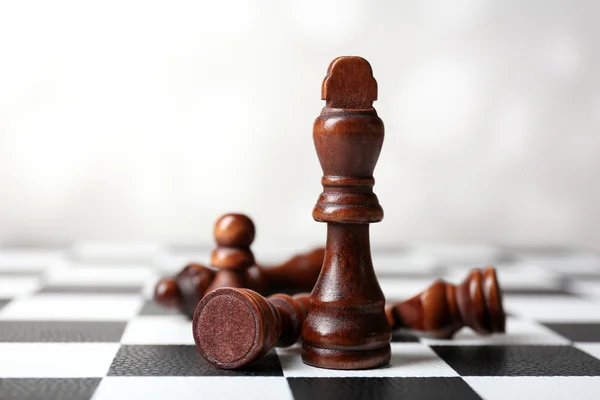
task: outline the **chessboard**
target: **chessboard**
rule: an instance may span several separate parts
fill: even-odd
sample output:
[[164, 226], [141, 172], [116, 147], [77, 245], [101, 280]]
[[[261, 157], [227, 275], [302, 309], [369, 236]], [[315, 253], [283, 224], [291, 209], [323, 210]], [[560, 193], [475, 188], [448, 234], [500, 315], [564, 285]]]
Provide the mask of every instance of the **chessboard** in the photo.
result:
[[[4, 247], [0, 249], [0, 399], [165, 399], [312, 399], [509, 399], [599, 399], [600, 387], [600, 256], [590, 251], [565, 248], [507, 248], [484, 245], [428, 245], [373, 249], [373, 263], [387, 300], [405, 300], [429, 286], [438, 277], [458, 284], [472, 267], [496, 266], [507, 313], [507, 333], [482, 337], [465, 328], [452, 340], [436, 340], [399, 333], [393, 336], [391, 363], [386, 367], [370, 370], [339, 371], [309, 367], [301, 362], [300, 346], [273, 350], [259, 361], [241, 370], [219, 370], [206, 363], [195, 350], [189, 319], [154, 304], [150, 296], [158, 277], [176, 272], [189, 261], [208, 262], [210, 248], [187, 246], [162, 246], [85, 242], [62, 248]], [[256, 250], [257, 259], [281, 261], [293, 252], [262, 254]]]

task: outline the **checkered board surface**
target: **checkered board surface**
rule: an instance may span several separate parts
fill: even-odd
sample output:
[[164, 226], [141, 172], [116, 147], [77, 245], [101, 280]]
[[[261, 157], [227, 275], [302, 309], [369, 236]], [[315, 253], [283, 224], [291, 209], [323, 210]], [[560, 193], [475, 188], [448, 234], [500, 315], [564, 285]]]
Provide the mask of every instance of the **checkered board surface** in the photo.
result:
[[[150, 302], [153, 286], [159, 276], [177, 271], [189, 260], [207, 262], [210, 249], [83, 243], [64, 249], [0, 248], [0, 399], [222, 399], [418, 399], [600, 399], [600, 257], [590, 252], [565, 249], [509, 249], [490, 246], [428, 246], [373, 250], [373, 261], [387, 300], [402, 300], [421, 291], [439, 277], [458, 283], [472, 266], [496, 265], [508, 316], [506, 334], [480, 338], [465, 328], [452, 340], [434, 340], [394, 334], [390, 366], [364, 371], [339, 371], [314, 368], [302, 364], [299, 347], [272, 350], [265, 358], [241, 371], [218, 370], [207, 364], [194, 349], [189, 320]], [[255, 254], [263, 262], [281, 260], [292, 254], [286, 251], [281, 254]]]

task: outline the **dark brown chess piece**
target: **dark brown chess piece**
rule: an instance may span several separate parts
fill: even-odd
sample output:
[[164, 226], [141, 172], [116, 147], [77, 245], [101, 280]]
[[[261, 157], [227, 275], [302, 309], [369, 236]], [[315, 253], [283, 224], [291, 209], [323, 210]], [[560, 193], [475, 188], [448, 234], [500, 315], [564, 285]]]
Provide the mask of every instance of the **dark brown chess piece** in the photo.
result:
[[251, 219], [245, 215], [241, 214], [225, 214], [216, 221], [213, 232], [217, 247], [211, 254], [211, 266], [217, 268], [218, 270], [210, 286], [206, 289], [206, 293], [221, 287], [246, 287], [248, 284], [247, 273], [248, 268], [254, 265], [254, 256], [250, 248], [255, 236], [255, 227]]
[[283, 292], [289, 293], [310, 292], [314, 286], [320, 273], [323, 262], [325, 251], [325, 247], [319, 247], [310, 251], [298, 254], [286, 261], [278, 265], [272, 266], [266, 266], [254, 265], [248, 269], [249, 288], [265, 295], [273, 294]]
[[391, 332], [385, 313], [385, 299], [373, 269], [370, 250], [369, 224], [382, 221], [383, 211], [372, 189], [374, 185], [373, 171], [378, 160], [384, 137], [384, 125], [372, 105], [377, 96], [377, 83], [373, 77], [370, 64], [361, 57], [339, 57], [332, 61], [322, 85], [322, 99], [326, 100], [326, 105], [314, 123], [314, 143], [324, 175], [322, 179], [323, 190], [313, 211], [313, 219], [327, 223], [327, 237], [325, 258], [321, 273], [311, 295], [311, 308], [302, 329], [303, 348], [302, 359], [307, 364], [319, 367], [337, 369], [366, 369], [388, 364], [391, 356], [390, 342]]
[[205, 293], [216, 288], [226, 286], [243, 287], [248, 284], [247, 269], [254, 264], [254, 257], [249, 247], [254, 239], [255, 228], [251, 219], [245, 215], [232, 213], [221, 216], [214, 225], [213, 233], [217, 246], [211, 255], [211, 269], [197, 263], [189, 264], [173, 278], [163, 278], [157, 283], [154, 293], [154, 299], [157, 303], [167, 307], [180, 309], [183, 313], [191, 318], [197, 305]]
[[421, 293], [406, 301], [387, 305], [386, 312], [389, 322], [393, 330], [403, 329], [417, 331], [431, 337], [443, 339], [450, 339], [462, 327], [467, 326], [482, 335], [488, 335], [494, 333], [504, 333], [506, 318], [502, 303], [502, 295], [494, 268], [489, 267], [482, 270], [478, 269], [473, 269], [465, 280], [457, 286], [439, 279]]
[[[199, 351], [212, 364], [220, 368], [238, 368], [257, 360], [273, 346], [288, 347], [299, 339], [299, 330], [309, 307], [310, 293], [297, 294], [292, 299], [288, 295], [276, 294], [267, 299], [248, 289], [221, 288], [210, 293], [203, 299], [194, 316], [193, 333]], [[386, 305], [388, 319], [393, 331], [408, 329], [416, 335], [450, 340], [456, 332], [466, 325], [479, 334], [504, 333], [506, 316], [502, 304], [502, 295], [494, 267], [489, 267], [483, 270], [473, 269], [460, 285], [453, 285], [439, 280], [411, 299]], [[237, 322], [241, 321], [255, 321], [255, 323]]]
[[193, 318], [192, 330], [197, 349], [210, 364], [223, 369], [234, 369], [249, 364], [265, 355], [273, 346], [286, 347], [295, 343], [300, 336], [300, 327], [305, 318], [310, 301], [308, 293], [291, 296], [284, 294], [277, 294], [266, 298], [249, 289], [224, 287], [210, 292], [199, 303]]
[[216, 271], [198, 263], [190, 263], [183, 268], [180, 272], [173, 277], [164, 277], [156, 284], [154, 292], [154, 301], [166, 308], [175, 308], [191, 318], [195, 310], [197, 305], [204, 295], [207, 289], [213, 281]]
[[[324, 256], [324, 248], [320, 247], [309, 252], [300, 254], [279, 265], [265, 267], [255, 264], [246, 269], [242, 265], [245, 275], [240, 277], [242, 273], [225, 269], [217, 271], [215, 267], [209, 267], [196, 263], [189, 264], [175, 276], [162, 278], [155, 286], [154, 299], [158, 304], [168, 308], [177, 308], [191, 319], [199, 302], [208, 290], [223, 286], [238, 287], [248, 287], [264, 295], [280, 292], [296, 293], [312, 290], [320, 272]], [[251, 244], [255, 233], [254, 225], [248, 216], [240, 214], [225, 214], [218, 219], [213, 230], [217, 244], [225, 243], [225, 250], [218, 248], [212, 253], [217, 263], [223, 263], [225, 256], [231, 257], [231, 246], [236, 243]], [[248, 257], [249, 245], [241, 247], [244, 257]], [[234, 250], [233, 253], [239, 255], [240, 251]]]

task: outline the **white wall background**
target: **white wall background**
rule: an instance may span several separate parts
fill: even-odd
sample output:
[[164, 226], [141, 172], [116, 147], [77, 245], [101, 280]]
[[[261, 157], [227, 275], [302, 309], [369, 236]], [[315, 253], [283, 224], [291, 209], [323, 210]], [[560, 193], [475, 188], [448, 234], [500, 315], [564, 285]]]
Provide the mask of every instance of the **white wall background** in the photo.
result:
[[256, 220], [259, 241], [318, 242], [324, 238], [325, 226], [312, 220], [311, 211], [320, 191], [320, 170], [312, 142], [312, 122], [321, 110], [320, 85], [330, 61], [338, 55], [361, 55], [371, 62], [379, 87], [379, 101], [375, 104], [386, 125], [386, 140], [375, 174], [376, 190], [385, 212], [384, 221], [371, 227], [374, 243], [441, 240], [536, 244], [572, 244], [600, 248], [600, 7], [596, 1], [436, 0], [372, 2], [366, 1], [188, 1], [108, 0], [100, 1], [25, 1], [0, 2], [0, 242], [61, 242], [80, 239], [211, 242], [211, 223], [223, 212], [244, 211]]

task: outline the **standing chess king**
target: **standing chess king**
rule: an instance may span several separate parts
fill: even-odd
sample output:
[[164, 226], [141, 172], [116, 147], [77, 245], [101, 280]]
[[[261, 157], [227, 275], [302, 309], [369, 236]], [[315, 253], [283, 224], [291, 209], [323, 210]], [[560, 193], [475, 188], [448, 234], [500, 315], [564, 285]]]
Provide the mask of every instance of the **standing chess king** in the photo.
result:
[[370, 64], [361, 57], [339, 57], [332, 61], [322, 85], [322, 98], [327, 103], [314, 123], [314, 143], [323, 172], [322, 182], [323, 190], [313, 211], [313, 219], [327, 223], [327, 235], [326, 250], [321, 274], [311, 294], [311, 308], [302, 327], [303, 350], [302, 357], [305, 364], [332, 369], [362, 369], [379, 367], [388, 364], [391, 356], [391, 330], [385, 315], [385, 299], [374, 272], [370, 253], [369, 224], [383, 220], [383, 211], [372, 189], [374, 185], [373, 172], [383, 144], [384, 126], [372, 104], [377, 98], [377, 83], [373, 76]]

